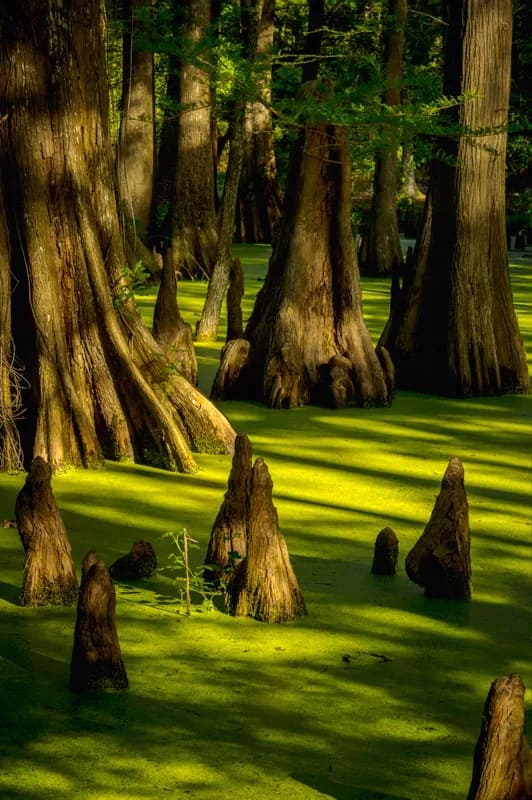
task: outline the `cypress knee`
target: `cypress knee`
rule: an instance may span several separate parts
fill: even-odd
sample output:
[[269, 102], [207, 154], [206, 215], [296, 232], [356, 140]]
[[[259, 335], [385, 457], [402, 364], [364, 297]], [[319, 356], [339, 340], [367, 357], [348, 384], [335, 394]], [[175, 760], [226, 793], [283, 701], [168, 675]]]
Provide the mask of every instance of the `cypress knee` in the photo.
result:
[[129, 552], [119, 558], [109, 567], [109, 571], [113, 579], [125, 581], [132, 580], [136, 580], [150, 577], [156, 569], [157, 563], [155, 551], [151, 543], [143, 540], [136, 540]]
[[385, 527], [380, 532], [377, 537], [375, 542], [373, 562], [371, 571], [373, 574], [388, 575], [395, 575], [398, 556], [398, 540], [394, 531], [389, 527]]
[[24, 486], [17, 496], [15, 507], [16, 522], [25, 554], [25, 561], [22, 588], [19, 603], [24, 606], [57, 605], [70, 605], [75, 601], [78, 590], [78, 584], [71, 552], [71, 548], [63, 521], [59, 512], [51, 486], [52, 471], [50, 466], [42, 457], [36, 457], [32, 463]]
[[467, 800], [530, 800], [532, 796], [532, 752], [524, 735], [525, 715], [524, 701], [525, 687], [519, 675], [512, 675], [498, 678], [492, 683], [486, 700], [480, 734], [475, 749], [472, 778]]
[[410, 579], [424, 587], [426, 597], [449, 599], [471, 599], [470, 533], [469, 528], [468, 505], [464, 483], [464, 472], [462, 463], [459, 458], [451, 458], [443, 478], [440, 492], [438, 496], [430, 519], [423, 533], [406, 558], [406, 570]]
[[114, 585], [108, 569], [103, 561], [97, 559], [95, 551], [91, 550], [86, 556], [83, 562], [82, 577], [78, 600], [77, 614], [70, 670], [70, 686], [73, 691], [80, 692], [100, 691], [107, 689], [128, 689], [128, 680], [121, 653], [116, 627], [115, 615], [116, 599]]
[[247, 546], [247, 521], [252, 468], [252, 448], [248, 437], [244, 434], [238, 434], [235, 443], [235, 449], [226, 494], [212, 528], [205, 563], [210, 569], [206, 569], [204, 576], [207, 580], [219, 580], [227, 569], [231, 562], [245, 557]]
[[248, 525], [247, 556], [237, 567], [230, 589], [230, 609], [235, 616], [249, 616], [264, 622], [286, 622], [306, 613], [305, 604], [294, 572], [290, 560], [285, 540], [279, 528], [277, 512], [272, 500], [272, 483], [266, 463], [259, 457], [255, 463], [252, 470]]

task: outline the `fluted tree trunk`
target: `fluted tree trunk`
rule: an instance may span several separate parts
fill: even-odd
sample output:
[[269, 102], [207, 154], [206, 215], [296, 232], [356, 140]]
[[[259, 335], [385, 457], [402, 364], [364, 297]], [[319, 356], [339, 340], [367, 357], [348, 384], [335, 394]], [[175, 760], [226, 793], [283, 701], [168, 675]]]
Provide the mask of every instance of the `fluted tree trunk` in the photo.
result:
[[155, 159], [155, 109], [153, 52], [142, 47], [140, 40], [144, 31], [137, 12], [151, 7], [153, 0], [127, 0], [125, 7], [126, 16], [123, 40], [123, 47], [121, 116], [117, 155], [119, 194], [122, 212], [133, 221], [140, 237], [146, 240], [151, 220], [154, 183]]
[[455, 112], [454, 121], [460, 125], [463, 133], [442, 143], [447, 151], [446, 158], [433, 163], [421, 234], [416, 247], [414, 276], [393, 295], [390, 318], [380, 342], [392, 353], [398, 385], [423, 391], [462, 396], [529, 391], [529, 382], [524, 346], [514, 311], [507, 256], [505, 221], [505, 160], [509, 98], [512, 31], [512, 0], [494, 0], [488, 5], [477, 0], [454, 0], [448, 2], [445, 50], [444, 95], [475, 94]]
[[[27, 386], [22, 395], [25, 417], [17, 422], [28, 463], [39, 454], [55, 468], [71, 465], [96, 466], [105, 458], [130, 459], [187, 472], [196, 469], [192, 449], [231, 451], [235, 435], [227, 421], [198, 391], [169, 367], [165, 357], [141, 320], [123, 275], [125, 261], [119, 228], [107, 115], [107, 82], [103, 45], [105, 37], [103, 0], [74, 1], [67, 11], [61, 0], [10, 0], [2, 13], [0, 37], [0, 71], [6, 118], [0, 128], [1, 194], [7, 220], [13, 351], [24, 367]], [[3, 373], [2, 394], [6, 390]]]
[[[308, 123], [302, 130], [292, 152], [284, 210], [266, 278], [242, 339], [229, 342], [224, 349], [213, 389], [213, 397], [258, 399], [273, 407], [291, 407], [312, 403], [338, 406], [380, 404], [389, 402], [385, 379], [362, 316], [360, 287], [355, 247], [350, 221], [351, 200], [350, 159], [345, 131], [341, 126]], [[312, 81], [306, 90], [313, 93], [317, 90]]]
[[[386, 137], [386, 144], [376, 153], [372, 203], [370, 211], [368, 228], [361, 245], [359, 258], [361, 273], [365, 275], [389, 274], [400, 269], [403, 262], [403, 257], [399, 236], [397, 216], [397, 160], [398, 136], [391, 118]], [[403, 53], [407, 12], [407, 0], [388, 0], [388, 26], [385, 31], [384, 58], [386, 85], [382, 100], [386, 107], [399, 108], [401, 101], [401, 83], [403, 72]]]

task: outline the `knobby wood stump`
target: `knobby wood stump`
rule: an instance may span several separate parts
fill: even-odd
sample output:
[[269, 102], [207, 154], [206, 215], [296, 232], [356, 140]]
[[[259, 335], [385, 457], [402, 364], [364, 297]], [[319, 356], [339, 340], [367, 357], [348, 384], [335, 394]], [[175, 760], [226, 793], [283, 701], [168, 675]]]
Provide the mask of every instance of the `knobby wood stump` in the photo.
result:
[[205, 563], [206, 567], [212, 567], [204, 572], [205, 580], [218, 582], [229, 567], [245, 557], [247, 549], [247, 522], [252, 469], [252, 446], [246, 434], [238, 434], [235, 441], [235, 448], [225, 496], [212, 528]]
[[115, 615], [116, 599], [114, 586], [109, 570], [103, 561], [97, 559], [95, 551], [91, 549], [83, 561], [82, 577], [78, 600], [77, 614], [70, 670], [70, 686], [73, 691], [80, 692], [100, 691], [107, 689], [128, 689], [128, 680], [121, 653], [116, 627]]
[[449, 461], [431, 517], [423, 533], [406, 558], [406, 572], [411, 580], [424, 587], [426, 597], [449, 599], [471, 599], [470, 533], [469, 526], [468, 504], [464, 484], [464, 472], [462, 463], [459, 458], [454, 457]]
[[525, 715], [524, 697], [525, 688], [520, 675], [513, 674], [495, 680], [491, 685], [486, 701], [480, 733], [475, 750], [471, 783], [467, 800], [532, 800], [532, 752], [524, 735]]
[[133, 543], [131, 550], [125, 555], [120, 557], [110, 566], [109, 571], [113, 579], [125, 581], [132, 580], [136, 580], [150, 577], [157, 567], [157, 563], [155, 551], [151, 543], [143, 540], [138, 540]]
[[266, 463], [260, 457], [253, 464], [247, 526], [247, 557], [237, 566], [230, 588], [229, 608], [235, 616], [248, 616], [266, 622], [286, 622], [306, 613], [305, 605], [296, 576], [291, 565], [285, 540], [279, 528], [277, 512], [272, 500], [272, 483]]
[[32, 463], [24, 485], [17, 497], [15, 505], [16, 524], [25, 553], [25, 559], [22, 588], [19, 601], [22, 606], [62, 605], [71, 605], [77, 597], [78, 585], [71, 549], [64, 524], [58, 509], [51, 486], [52, 468], [42, 457], [36, 457]]
[[371, 571], [373, 574], [386, 575], [395, 575], [398, 556], [398, 540], [394, 531], [389, 527], [385, 527], [380, 532], [377, 537], [375, 542], [373, 562]]

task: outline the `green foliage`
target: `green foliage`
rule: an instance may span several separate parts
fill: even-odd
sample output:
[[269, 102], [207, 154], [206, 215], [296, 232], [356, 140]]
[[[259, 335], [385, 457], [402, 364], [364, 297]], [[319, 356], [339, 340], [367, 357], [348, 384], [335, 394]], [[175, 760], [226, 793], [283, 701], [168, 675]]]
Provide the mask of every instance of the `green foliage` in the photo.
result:
[[142, 261], [138, 260], [133, 267], [125, 266], [122, 270], [122, 277], [123, 279], [117, 288], [113, 298], [113, 305], [116, 310], [122, 309], [129, 302], [133, 300], [137, 291], [144, 288], [149, 285], [151, 278], [150, 274], [145, 268]]
[[226, 595], [224, 584], [215, 584], [205, 579], [204, 575], [205, 571], [213, 568], [206, 565], [194, 567], [190, 565], [190, 550], [199, 550], [199, 542], [190, 536], [187, 529], [183, 527], [182, 531], [169, 531], [162, 537], [170, 539], [174, 546], [174, 550], [169, 554], [167, 566], [160, 568], [160, 572], [169, 572], [173, 577], [173, 584], [179, 599], [179, 613], [189, 615], [191, 614], [193, 597], [198, 596], [202, 602], [194, 608], [198, 611], [212, 612], [214, 608], [214, 597]]

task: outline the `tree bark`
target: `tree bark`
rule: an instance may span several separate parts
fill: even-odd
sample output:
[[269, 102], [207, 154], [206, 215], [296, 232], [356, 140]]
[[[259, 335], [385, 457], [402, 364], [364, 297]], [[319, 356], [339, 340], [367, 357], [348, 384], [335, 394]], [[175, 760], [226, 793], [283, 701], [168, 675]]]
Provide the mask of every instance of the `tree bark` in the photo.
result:
[[25, 554], [25, 561], [20, 604], [24, 606], [63, 605], [71, 605], [77, 597], [78, 585], [70, 545], [65, 527], [57, 506], [51, 486], [52, 469], [42, 458], [37, 457], [33, 461], [24, 486], [17, 496], [15, 507], [16, 521]]
[[12, 296], [12, 332], [15, 355], [24, 366], [28, 385], [22, 396], [26, 419], [17, 420], [27, 463], [40, 454], [54, 469], [71, 465], [98, 466], [104, 458], [134, 460], [166, 468], [193, 471], [196, 467], [191, 449], [231, 452], [235, 434], [225, 417], [173, 369], [141, 321], [123, 273], [125, 260], [119, 227], [108, 129], [104, 101], [108, 94], [103, 45], [105, 38], [103, 1], [75, 2], [68, 9], [58, 0], [10, 2], [1, 22], [0, 62], [5, 79], [1, 87], [7, 118], [0, 128], [1, 195], [11, 201], [5, 208], [10, 239], [10, 288]]
[[151, 7], [153, 0], [127, 0], [125, 10], [126, 19], [123, 38], [123, 47], [121, 117], [117, 155], [119, 193], [122, 213], [132, 221], [140, 239], [146, 242], [152, 214], [155, 162], [155, 107], [153, 53], [140, 45], [139, 38], [144, 32], [137, 11]]
[[[394, 128], [394, 121], [391, 117], [386, 145], [380, 148], [375, 157], [375, 165], [373, 195], [367, 232], [363, 238], [359, 254], [360, 270], [363, 275], [391, 274], [401, 268], [403, 257], [399, 236], [397, 216], [397, 158], [398, 136]], [[387, 86], [382, 97], [385, 107], [398, 108], [401, 103], [401, 83], [403, 72], [403, 53], [407, 12], [407, 0], [388, 0], [388, 13], [389, 23], [384, 35], [384, 62]]]
[[[216, 257], [209, 283], [202, 313], [197, 327], [196, 336], [198, 340], [208, 340], [215, 339], [218, 331], [222, 303], [228, 284], [233, 261], [231, 252], [235, 223], [235, 216], [244, 152], [244, 131], [246, 102], [244, 98], [240, 98], [235, 101], [233, 117], [231, 122], [232, 134], [230, 138], [230, 150], [221, 206], [219, 213], [219, 227]], [[241, 7], [242, 27], [245, 46], [244, 48], [247, 65], [251, 67], [255, 63], [260, 22], [262, 14], [263, 0], [242, 0]]]
[[227, 306], [227, 323], [226, 342], [235, 339], [241, 338], [243, 334], [242, 299], [244, 294], [244, 274], [241, 262], [239, 258], [235, 258], [232, 263], [226, 300]]
[[438, 496], [430, 519], [423, 533], [406, 558], [406, 570], [410, 579], [424, 587], [426, 597], [449, 599], [471, 599], [471, 572], [468, 504], [464, 484], [464, 473], [461, 461], [457, 458], [451, 458], [443, 478], [440, 492]]
[[272, 483], [266, 463], [259, 457], [253, 466], [251, 478], [248, 525], [247, 552], [246, 557], [237, 567], [230, 586], [230, 610], [236, 616], [249, 616], [264, 622], [287, 622], [307, 613], [297, 579], [291, 565], [285, 540], [279, 528], [277, 512], [272, 500]]
[[70, 669], [70, 688], [76, 692], [89, 692], [110, 689], [128, 689], [128, 680], [122, 657], [117, 633], [115, 616], [116, 598], [113, 582], [108, 569], [103, 561], [97, 559], [95, 551], [91, 550], [86, 556], [83, 562], [82, 578], [79, 594], [73, 648]]
[[444, 95], [453, 96], [474, 92], [475, 96], [461, 105], [454, 120], [462, 129], [455, 142], [451, 137], [445, 142], [446, 158], [433, 163], [422, 228], [415, 252], [415, 273], [412, 281], [404, 284], [393, 306], [381, 341], [389, 350], [397, 370], [398, 385], [418, 390], [458, 396], [483, 395], [529, 391], [529, 383], [525, 352], [514, 309], [509, 275], [505, 226], [505, 160], [510, 80], [512, 14], [512, 0], [496, 0], [488, 6], [473, 0], [454, 0], [448, 4], [448, 23], [445, 48]]
[[198, 370], [197, 359], [193, 341], [191, 326], [184, 321], [180, 313], [177, 301], [177, 277], [174, 269], [163, 269], [162, 275], [153, 314], [153, 336], [175, 369], [192, 384], [196, 385], [198, 380]]
[[[355, 247], [350, 221], [350, 160], [344, 128], [338, 126], [308, 123], [297, 140], [291, 158], [284, 212], [266, 278], [244, 333], [244, 340], [235, 340], [224, 348], [212, 395], [226, 398], [260, 400], [273, 407], [290, 407], [313, 403], [332, 406], [385, 404], [389, 402], [384, 376], [362, 316], [360, 289]], [[238, 353], [239, 364], [231, 357]], [[313, 83], [307, 90], [316, 92]]]
[[239, 187], [237, 211], [236, 240], [243, 242], [271, 242], [273, 231], [281, 215], [282, 195], [277, 176], [276, 160], [273, 139], [271, 104], [271, 58], [274, 36], [274, 24], [275, 0], [264, 0], [257, 45], [257, 65], [261, 71], [257, 84], [256, 97], [247, 104], [245, 119], [243, 161]]
[[177, 172], [172, 205], [171, 244], [165, 255], [165, 268], [174, 269], [178, 274], [193, 277], [210, 277], [215, 260], [218, 236], [216, 216], [213, 158], [211, 135], [211, 103], [210, 74], [205, 64], [208, 60], [208, 31], [211, 20], [211, 0], [187, 0], [183, 35], [194, 56], [180, 63], [180, 99]]
[[205, 579], [213, 581], [220, 581], [229, 568], [235, 567], [247, 554], [247, 533], [252, 467], [252, 448], [248, 437], [244, 434], [238, 434], [235, 443], [235, 450], [225, 496], [212, 528], [205, 563], [208, 568], [205, 573]]
[[525, 688], [521, 677], [516, 674], [495, 679], [491, 685], [485, 705], [480, 734], [475, 749], [472, 778], [467, 800], [530, 800], [532, 796], [532, 752], [524, 735], [525, 715], [525, 706], [524, 702]]

